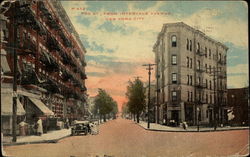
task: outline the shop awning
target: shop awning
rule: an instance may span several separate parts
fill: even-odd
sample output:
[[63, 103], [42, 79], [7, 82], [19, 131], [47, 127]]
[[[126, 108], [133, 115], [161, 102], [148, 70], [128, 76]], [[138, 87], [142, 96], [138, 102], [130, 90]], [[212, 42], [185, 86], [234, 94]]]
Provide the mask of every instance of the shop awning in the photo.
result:
[[6, 73], [11, 71], [7, 61], [6, 55], [6, 51], [3, 49], [1, 49], [1, 67], [3, 72]]
[[49, 116], [50, 115], [54, 115], [54, 114], [41, 100], [34, 98], [29, 97], [29, 98], [32, 102], [32, 103], [38, 107], [38, 109], [39, 109], [45, 114], [43, 115]]
[[[13, 100], [12, 93], [1, 93], [1, 115], [10, 116], [13, 114]], [[17, 100], [17, 115], [24, 115], [25, 113], [25, 111], [22, 105], [18, 99]]]

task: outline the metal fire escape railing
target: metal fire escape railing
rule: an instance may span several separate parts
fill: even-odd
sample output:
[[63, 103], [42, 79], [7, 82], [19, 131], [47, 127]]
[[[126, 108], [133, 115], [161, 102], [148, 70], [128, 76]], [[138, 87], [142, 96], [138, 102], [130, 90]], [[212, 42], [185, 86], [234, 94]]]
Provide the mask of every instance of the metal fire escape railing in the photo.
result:
[[[82, 65], [81, 66], [77, 60], [68, 52], [64, 52], [60, 46], [61, 44], [58, 43], [58, 37], [56, 37], [49, 28], [48, 30], [46, 25], [45, 27], [40, 18], [37, 20], [35, 15], [31, 9], [30, 7], [26, 7], [19, 10], [20, 16], [24, 16], [28, 18], [25, 19], [23, 18], [19, 18], [24, 20], [17, 21], [24, 26], [28, 25], [33, 29], [39, 32], [40, 36], [45, 34], [48, 36], [48, 40], [47, 45], [48, 46], [50, 50], [59, 52], [60, 54], [64, 53], [70, 61], [70, 65], [75, 68], [73, 68], [65, 66], [64, 67], [68, 73], [72, 76], [73, 81], [72, 81], [75, 86], [75, 87], [79, 87], [80, 84], [80, 90], [85, 92], [86, 88], [83, 84], [82, 85], [81, 79], [86, 79], [86, 75], [83, 69], [77, 67], [81, 67]], [[47, 65], [49, 65], [47, 71], [51, 69], [59, 69], [59, 62], [54, 58], [55, 54], [50, 55], [50, 53], [42, 52], [41, 55], [42, 56], [40, 60], [41, 61]], [[30, 53], [32, 53], [36, 52], [36, 46], [31, 39], [28, 40], [29, 44], [22, 44], [25, 45], [23, 48], [28, 49]], [[44, 15], [48, 15], [47, 18], [48, 21], [54, 21], [53, 17], [52, 16], [43, 4], [45, 3], [41, 2], [39, 6], [41, 6], [40, 8]], [[72, 46], [69, 40], [67, 40], [67, 39], [63, 33], [59, 34], [61, 38], [63, 44], [68, 47]], [[51, 27], [60, 29], [60, 27], [58, 23], [51, 22], [47, 24]], [[79, 57], [78, 52], [75, 52], [76, 50], [74, 52], [74, 56]], [[52, 82], [50, 79], [52, 85], [57, 83], [52, 80]], [[69, 86], [67, 87], [74, 88], [73, 86]], [[51, 68], [52, 65], [55, 68]], [[65, 56], [61, 56], [62, 58]], [[71, 72], [74, 71], [75, 73]], [[49, 33], [46, 32], [51, 32]], [[48, 64], [45, 63], [50, 63]]]
[[[83, 71], [78, 69], [76, 64], [74, 63], [78, 63], [78, 67], [82, 67], [81, 66], [78, 62], [74, 62], [75, 59], [70, 54], [64, 53], [63, 52], [59, 45], [58, 48], [58, 49], [56, 48], [57, 52], [58, 50], [63, 60], [64, 64], [70, 64], [73, 68], [74, 66], [73, 70], [72, 69], [72, 68], [67, 67], [68, 69], [67, 68], [68, 73], [69, 73], [74, 77], [72, 77], [74, 84], [80, 84], [82, 86], [79, 79], [78, 79], [77, 75], [76, 75], [79, 70], [80, 72], [79, 76], [83, 79], [87, 78], [83, 76], [87, 76], [86, 75]], [[67, 39], [62, 31], [62, 29], [59, 34], [59, 35], [63, 41], [64, 45], [68, 46], [68, 47], [72, 46], [70, 42]], [[45, 12], [45, 15], [49, 13], [45, 6], [44, 7], [44, 3], [42, 3], [40, 9], [41, 7], [41, 10]], [[86, 87], [82, 88], [84, 87], [81, 87], [81, 89], [86, 89]], [[53, 16], [49, 16], [51, 19], [49, 20], [52, 20], [52, 17]], [[72, 73], [71, 71], [74, 71], [76, 74]], [[77, 57], [77, 55], [75, 52], [75, 56]], [[60, 44], [56, 44], [58, 45]], [[53, 41], [53, 38], [52, 39]]]

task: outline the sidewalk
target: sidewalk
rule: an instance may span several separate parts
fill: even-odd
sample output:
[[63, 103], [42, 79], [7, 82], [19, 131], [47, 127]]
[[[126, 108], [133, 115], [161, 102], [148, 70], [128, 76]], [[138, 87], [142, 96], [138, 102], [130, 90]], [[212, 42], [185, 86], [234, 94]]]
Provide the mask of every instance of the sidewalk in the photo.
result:
[[[174, 132], [197, 132], [197, 126], [192, 126], [188, 127], [185, 131], [182, 127], [172, 127], [159, 124], [154, 123], [150, 123], [150, 127], [148, 130], [147, 126], [147, 122], [141, 121], [139, 122], [141, 123], [135, 123], [137, 124], [143, 128], [147, 130], [153, 131], [157, 131]], [[249, 127], [245, 126], [247, 127], [218, 127], [217, 126], [216, 131], [221, 131], [238, 130], [249, 130]], [[215, 131], [213, 127], [200, 127], [199, 130], [199, 132], [211, 132]]]
[[10, 136], [3, 136], [2, 142], [4, 146], [17, 145], [26, 144], [43, 143], [55, 143], [59, 140], [66, 137], [70, 136], [71, 132], [71, 129], [61, 129], [63, 130], [58, 130], [50, 131], [40, 136], [33, 135], [29, 136], [17, 136], [17, 140], [14, 144], [12, 141], [12, 137]]
[[[40, 136], [33, 135], [29, 136], [17, 136], [17, 140], [14, 144], [12, 141], [12, 136], [3, 136], [2, 141], [3, 146], [19, 145], [26, 144], [44, 143], [55, 143], [61, 139], [66, 138], [64, 137], [69, 137], [71, 134], [71, 129], [63, 129], [59, 130], [56, 130], [50, 131]], [[102, 121], [100, 124], [100, 125], [106, 123]], [[107, 121], [109, 121], [108, 119]]]

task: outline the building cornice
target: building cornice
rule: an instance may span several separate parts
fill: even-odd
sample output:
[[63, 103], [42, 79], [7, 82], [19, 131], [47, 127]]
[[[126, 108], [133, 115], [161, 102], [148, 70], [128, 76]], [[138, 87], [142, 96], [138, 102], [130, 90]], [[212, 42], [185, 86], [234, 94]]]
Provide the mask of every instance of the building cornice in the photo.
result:
[[161, 32], [158, 34], [157, 41], [154, 45], [153, 50], [154, 52], [156, 48], [159, 44], [161, 36], [163, 36], [163, 35], [166, 31], [167, 27], [174, 27], [178, 26], [177, 27], [181, 26], [191, 31], [196, 34], [200, 35], [209, 41], [217, 45], [222, 47], [223, 48], [227, 51], [228, 49], [228, 47], [223, 44], [222, 43], [215, 40], [208, 36], [203, 32], [188, 25], [183, 22], [179, 22], [175, 23], [169, 23], [163, 24], [163, 26]]

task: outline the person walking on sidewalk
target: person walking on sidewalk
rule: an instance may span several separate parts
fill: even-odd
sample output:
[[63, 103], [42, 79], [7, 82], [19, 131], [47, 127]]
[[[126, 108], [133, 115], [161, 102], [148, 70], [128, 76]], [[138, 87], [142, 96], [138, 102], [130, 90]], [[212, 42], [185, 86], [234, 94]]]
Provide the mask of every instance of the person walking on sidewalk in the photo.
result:
[[65, 123], [66, 129], [69, 129], [70, 124], [69, 123], [69, 119], [67, 117]]
[[43, 133], [43, 127], [41, 118], [39, 118], [37, 122], [37, 133], [40, 137]]

